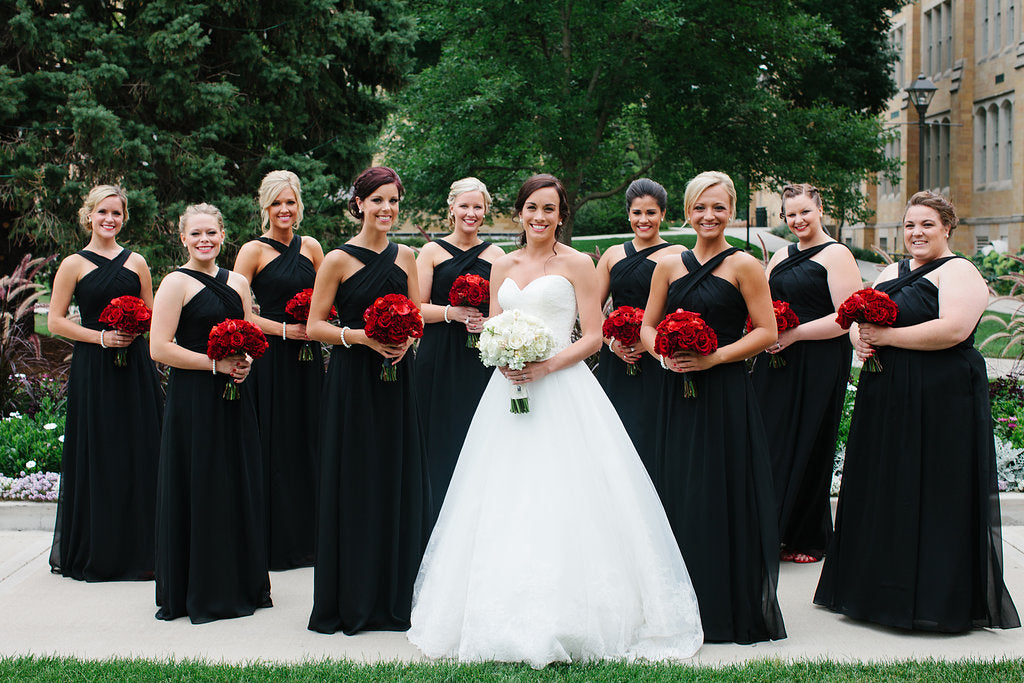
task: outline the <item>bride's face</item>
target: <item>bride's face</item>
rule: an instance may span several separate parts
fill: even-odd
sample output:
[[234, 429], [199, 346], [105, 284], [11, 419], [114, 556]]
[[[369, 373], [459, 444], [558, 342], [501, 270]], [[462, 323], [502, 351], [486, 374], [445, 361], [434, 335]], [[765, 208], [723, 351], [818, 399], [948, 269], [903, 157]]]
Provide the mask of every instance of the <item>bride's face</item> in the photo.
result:
[[542, 241], [555, 238], [555, 232], [561, 221], [560, 214], [559, 198], [556, 189], [552, 187], [543, 187], [528, 195], [519, 216], [528, 241]]

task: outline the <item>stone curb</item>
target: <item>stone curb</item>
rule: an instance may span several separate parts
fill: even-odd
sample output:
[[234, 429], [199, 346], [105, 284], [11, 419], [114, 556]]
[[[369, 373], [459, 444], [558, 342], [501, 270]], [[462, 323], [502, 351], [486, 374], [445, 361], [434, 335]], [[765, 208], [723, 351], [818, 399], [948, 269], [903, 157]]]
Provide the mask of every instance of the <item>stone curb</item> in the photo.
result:
[[[0, 531], [53, 531], [57, 503], [50, 503], [23, 501], [0, 501]], [[1003, 526], [1024, 526], [1024, 493], [1001, 493], [1000, 503], [1002, 522]], [[837, 498], [832, 497], [833, 514]]]

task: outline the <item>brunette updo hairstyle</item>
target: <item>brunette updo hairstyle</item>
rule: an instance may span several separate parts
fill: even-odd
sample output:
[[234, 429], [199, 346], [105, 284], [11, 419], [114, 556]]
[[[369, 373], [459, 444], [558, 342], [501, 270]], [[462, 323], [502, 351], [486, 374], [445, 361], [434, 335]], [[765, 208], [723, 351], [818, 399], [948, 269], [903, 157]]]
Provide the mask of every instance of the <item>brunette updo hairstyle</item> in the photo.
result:
[[652, 197], [656, 202], [663, 213], [667, 208], [667, 193], [664, 187], [660, 184], [648, 178], [640, 178], [633, 181], [627, 189], [625, 194], [627, 211], [630, 209], [633, 201], [638, 198], [648, 196]]
[[737, 196], [734, 184], [731, 178], [723, 172], [717, 171], [707, 171], [699, 174], [689, 181], [685, 189], [684, 198], [684, 211], [688, 219], [700, 196], [708, 189], [717, 185], [722, 185], [726, 191], [730, 201], [730, 217], [735, 218]]
[[796, 184], [789, 184], [783, 187], [781, 192], [782, 204], [780, 211], [780, 218], [785, 220], [785, 204], [787, 199], [798, 196], [806, 195], [813, 200], [818, 209], [823, 208], [819, 190], [814, 186], [808, 183], [800, 183]]
[[352, 188], [352, 195], [348, 202], [348, 209], [351, 215], [362, 222], [363, 213], [358, 206], [357, 199], [365, 199], [381, 186], [388, 184], [396, 184], [400, 200], [404, 194], [404, 187], [396, 171], [388, 167], [376, 166], [365, 170], [354, 180]]
[[[562, 232], [562, 223], [568, 219], [569, 211], [567, 195], [563, 186], [559, 179], [549, 174], [536, 174], [525, 181], [518, 192], [514, 205], [516, 217], [520, 215], [529, 196], [538, 190], [549, 187], [555, 188], [559, 201], [559, 224], [556, 228], [555, 233], [556, 241], [560, 239]], [[526, 232], [525, 226], [516, 239], [516, 244], [521, 247], [526, 246]]]
[[91, 223], [90, 216], [98, 204], [108, 197], [115, 196], [121, 200], [123, 214], [122, 225], [127, 223], [129, 216], [127, 198], [125, 190], [121, 186], [104, 184], [93, 187], [84, 200], [78, 212], [79, 225], [87, 232], [91, 230]]
[[937, 212], [943, 225], [949, 228], [950, 235], [957, 226], [959, 222], [955, 207], [950, 201], [940, 195], [925, 190], [917, 193], [912, 196], [907, 205], [904, 215], [904, 220], [907, 212], [912, 206], [925, 206], [931, 208]]

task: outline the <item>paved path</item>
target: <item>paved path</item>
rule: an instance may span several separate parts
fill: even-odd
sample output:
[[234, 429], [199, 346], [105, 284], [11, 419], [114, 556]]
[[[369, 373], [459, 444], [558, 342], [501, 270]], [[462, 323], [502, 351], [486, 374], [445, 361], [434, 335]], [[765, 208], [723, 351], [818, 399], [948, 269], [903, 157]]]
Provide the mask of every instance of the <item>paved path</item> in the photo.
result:
[[[50, 531], [0, 531], [0, 655], [62, 655], [90, 659], [122, 657], [202, 659], [213, 662], [297, 662], [330, 658], [367, 662], [424, 660], [402, 633], [366, 633], [351, 637], [340, 634], [329, 636], [307, 631], [306, 625], [312, 600], [312, 569], [271, 573], [274, 606], [248, 617], [195, 626], [183, 618], [169, 623], [154, 619], [153, 582], [84, 583], [50, 574], [47, 561], [51, 538]], [[821, 565], [784, 564], [781, 570], [779, 596], [789, 636], [783, 641], [746, 646], [727, 644], [705, 645], [691, 661], [695, 664], [714, 665], [769, 658], [787, 660], [886, 661], [931, 658], [947, 660], [1024, 657], [1024, 630], [977, 630], [961, 635], [910, 633], [858, 623], [811, 604]], [[1005, 579], [1018, 605], [1024, 607], [1024, 525], [1004, 528]]]

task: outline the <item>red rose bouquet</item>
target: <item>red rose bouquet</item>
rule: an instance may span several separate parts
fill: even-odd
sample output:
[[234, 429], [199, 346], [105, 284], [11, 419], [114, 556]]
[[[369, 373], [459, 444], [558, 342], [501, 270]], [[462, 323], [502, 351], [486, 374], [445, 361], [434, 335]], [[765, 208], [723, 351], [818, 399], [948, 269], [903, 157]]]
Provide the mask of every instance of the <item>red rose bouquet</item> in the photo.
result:
[[[152, 312], [141, 298], [127, 295], [114, 298], [102, 311], [99, 318], [99, 322], [106, 325], [115, 330], [134, 335], [141, 334], [149, 331], [151, 322]], [[114, 358], [115, 367], [126, 367], [128, 363], [127, 358], [127, 348], [117, 348]]]
[[[777, 327], [778, 333], [797, 327], [800, 323], [798, 317], [787, 302], [777, 300], [772, 301]], [[770, 354], [769, 366], [773, 368], [777, 368], [785, 366], [786, 362], [780, 353]], [[746, 331], [749, 332], [753, 329], [752, 320], [748, 315], [746, 326]]]
[[[888, 295], [881, 291], [871, 288], [866, 288], [856, 292], [843, 302], [837, 312], [837, 323], [844, 329], [849, 329], [853, 322], [862, 323], [870, 323], [882, 326], [891, 326], [896, 320], [898, 313], [898, 306]], [[876, 356], [872, 355], [864, 363], [863, 370], [870, 372], [880, 372], [882, 367]]]
[[[453, 306], [465, 306], [478, 307], [489, 300], [490, 284], [487, 279], [475, 274], [464, 274], [455, 279], [449, 293], [449, 304]], [[476, 348], [479, 340], [479, 333], [468, 333], [466, 345], [469, 348]]]
[[[309, 312], [313, 288], [306, 288], [293, 296], [285, 305], [285, 312], [295, 320], [300, 323], [304, 324], [308, 322]], [[299, 361], [309, 361], [313, 360], [313, 354], [310, 340], [306, 340], [299, 352]], [[337, 316], [336, 307], [332, 305], [328, 316], [333, 319]]]
[[[680, 351], [694, 351], [701, 355], [708, 355], [718, 349], [717, 336], [713, 328], [704, 321], [698, 313], [678, 309], [669, 315], [656, 327], [655, 351], [663, 356], [671, 356]], [[695, 387], [691, 379], [684, 372], [684, 397], [689, 398], [697, 397]]]
[[[368, 337], [383, 344], [396, 345], [404, 343], [407, 339], [423, 337], [423, 321], [418, 307], [405, 295], [394, 293], [377, 298], [364, 312], [365, 332]], [[397, 371], [391, 359], [385, 359], [380, 376], [383, 381], [396, 381]]]
[[[231, 356], [238, 356], [246, 354], [253, 359], [257, 359], [263, 355], [268, 347], [268, 343], [262, 331], [254, 324], [244, 320], [232, 319], [227, 319], [212, 328], [209, 337], [207, 351], [207, 356], [216, 361]], [[224, 390], [223, 398], [229, 400], [237, 400], [239, 396], [239, 391], [236, 383], [229, 378]]]
[[[618, 341], [622, 346], [632, 346], [640, 340], [640, 329], [645, 310], [628, 306], [621, 306], [613, 310], [602, 326], [602, 333], [604, 337], [611, 338]], [[626, 375], [633, 376], [639, 373], [641, 369], [637, 363], [628, 363], [626, 369]]]

